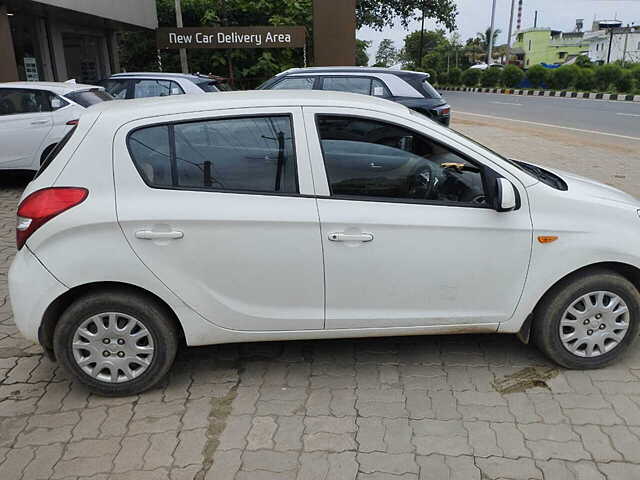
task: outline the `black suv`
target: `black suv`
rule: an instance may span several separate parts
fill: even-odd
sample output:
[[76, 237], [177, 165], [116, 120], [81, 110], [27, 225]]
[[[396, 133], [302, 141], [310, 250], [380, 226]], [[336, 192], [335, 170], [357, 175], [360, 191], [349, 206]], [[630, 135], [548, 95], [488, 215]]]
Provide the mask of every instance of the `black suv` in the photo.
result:
[[437, 121], [446, 126], [450, 124], [450, 107], [438, 92], [428, 81], [429, 77], [426, 73], [378, 68], [356, 67], [312, 67], [314, 68], [291, 69], [281, 73], [261, 85], [258, 89], [309, 89], [339, 91], [365, 94], [388, 99], [400, 103]]

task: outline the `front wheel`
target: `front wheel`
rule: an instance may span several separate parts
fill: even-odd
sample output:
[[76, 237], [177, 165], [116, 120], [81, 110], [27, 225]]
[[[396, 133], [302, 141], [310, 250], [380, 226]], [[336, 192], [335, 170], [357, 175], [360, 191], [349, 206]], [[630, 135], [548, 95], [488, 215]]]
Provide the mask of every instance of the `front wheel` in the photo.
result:
[[91, 391], [107, 396], [132, 395], [150, 389], [161, 381], [172, 365], [177, 351], [178, 337], [174, 323], [163, 307], [156, 302], [142, 295], [120, 291], [91, 293], [72, 303], [62, 315], [54, 333], [54, 351], [63, 368], [73, 377], [88, 387]]
[[534, 340], [540, 349], [552, 360], [565, 367], [575, 369], [587, 369], [603, 367], [617, 360], [629, 347], [637, 337], [640, 319], [640, 295], [637, 288], [625, 278], [611, 271], [601, 271], [578, 274], [562, 282], [548, 293], [536, 310], [533, 334]]

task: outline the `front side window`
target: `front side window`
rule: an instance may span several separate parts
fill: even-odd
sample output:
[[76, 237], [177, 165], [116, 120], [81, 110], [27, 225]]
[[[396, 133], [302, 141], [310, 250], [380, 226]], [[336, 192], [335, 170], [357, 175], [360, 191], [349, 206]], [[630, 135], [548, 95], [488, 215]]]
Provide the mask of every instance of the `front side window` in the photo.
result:
[[317, 119], [326, 172], [332, 196], [344, 197], [354, 199], [389, 199], [483, 206], [488, 204], [484, 188], [482, 169], [457, 153], [426, 137], [403, 127], [375, 120], [354, 117], [321, 115]]
[[121, 79], [123, 80], [114, 79], [110, 79], [102, 82], [101, 84], [105, 89], [113, 98], [118, 99], [126, 99], [127, 95], [129, 80]]
[[0, 89], [0, 115], [7, 115], [33, 113], [47, 112], [51, 111], [51, 107], [49, 99], [48, 92], [28, 89]]
[[141, 175], [149, 186], [224, 191], [242, 191], [272, 193], [298, 193], [295, 149], [290, 116], [272, 116], [219, 119], [149, 127], [137, 130], [130, 134], [128, 142], [131, 155]]
[[282, 89], [298, 89], [309, 90], [313, 89], [315, 81], [315, 77], [288, 77], [279, 82], [272, 87], [271, 88], [275, 90]]
[[168, 80], [162, 80], [142, 79], [140, 80], [134, 80], [134, 98], [139, 98], [158, 97], [183, 94], [184, 93], [181, 87], [176, 82]]

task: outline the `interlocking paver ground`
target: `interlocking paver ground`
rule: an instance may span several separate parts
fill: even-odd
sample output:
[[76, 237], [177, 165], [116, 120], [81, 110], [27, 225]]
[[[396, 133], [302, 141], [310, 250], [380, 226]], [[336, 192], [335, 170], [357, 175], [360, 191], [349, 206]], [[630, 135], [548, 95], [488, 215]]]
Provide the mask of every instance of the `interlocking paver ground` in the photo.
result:
[[[40, 347], [21, 338], [12, 320], [5, 277], [14, 252], [15, 207], [25, 180], [1, 172], [0, 183], [0, 479], [148, 479], [249, 480], [272, 479], [366, 480], [605, 479], [640, 479], [640, 344], [617, 365], [599, 371], [577, 372], [559, 370], [542, 386], [507, 394], [496, 392], [495, 381], [532, 367], [554, 368], [534, 347], [522, 345], [512, 336], [484, 335], [375, 339], [230, 345], [182, 350], [166, 383], [151, 392], [127, 398], [100, 398], [69, 381], [56, 365], [43, 357]], [[586, 174], [640, 196], [639, 143], [621, 140], [459, 117], [453, 126], [512, 156]]]

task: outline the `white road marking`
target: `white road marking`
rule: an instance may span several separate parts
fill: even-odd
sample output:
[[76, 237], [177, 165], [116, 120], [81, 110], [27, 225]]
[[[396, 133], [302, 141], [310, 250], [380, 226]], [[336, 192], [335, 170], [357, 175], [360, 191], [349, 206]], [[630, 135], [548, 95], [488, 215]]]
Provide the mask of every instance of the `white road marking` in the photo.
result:
[[640, 117], [640, 114], [621, 113], [620, 113], [618, 113], [615, 115], [621, 116], [636, 117]]
[[504, 105], [519, 106], [523, 106], [523, 104], [517, 103], [501, 102], [497, 101], [493, 101], [488, 103]]
[[583, 133], [596, 134], [631, 140], [640, 141], [640, 137], [635, 137], [616, 134], [606, 132], [583, 129], [543, 123], [520, 120], [509, 118], [466, 112], [454, 110], [454, 115], [458, 114], [474, 116], [497, 120], [502, 120], [533, 125], [557, 129], [561, 129]]

